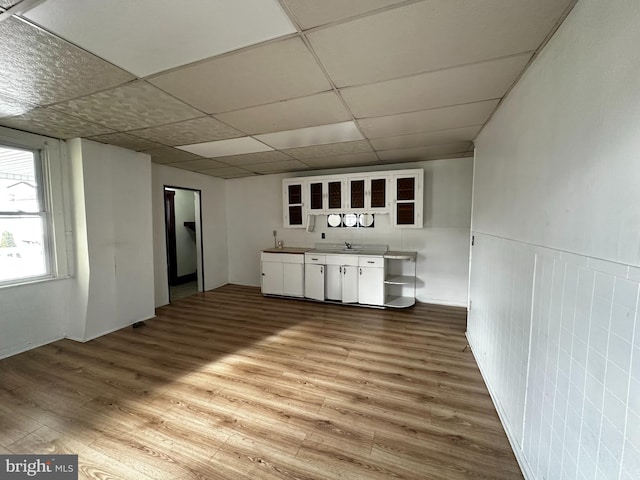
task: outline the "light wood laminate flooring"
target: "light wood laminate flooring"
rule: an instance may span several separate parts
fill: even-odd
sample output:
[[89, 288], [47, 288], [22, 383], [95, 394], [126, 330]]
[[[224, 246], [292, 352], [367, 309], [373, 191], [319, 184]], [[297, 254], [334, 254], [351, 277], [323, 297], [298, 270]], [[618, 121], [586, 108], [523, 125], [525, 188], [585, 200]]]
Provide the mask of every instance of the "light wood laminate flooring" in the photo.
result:
[[419, 304], [408, 310], [380, 310], [262, 297], [256, 288], [229, 285], [212, 291], [200, 293], [158, 309], [156, 318], [137, 329], [127, 328], [84, 344], [65, 339], [0, 361], [0, 453], [78, 453], [81, 479], [265, 479], [331, 480], [336, 479], [522, 479], [520, 471], [471, 353], [465, 347], [465, 310]]

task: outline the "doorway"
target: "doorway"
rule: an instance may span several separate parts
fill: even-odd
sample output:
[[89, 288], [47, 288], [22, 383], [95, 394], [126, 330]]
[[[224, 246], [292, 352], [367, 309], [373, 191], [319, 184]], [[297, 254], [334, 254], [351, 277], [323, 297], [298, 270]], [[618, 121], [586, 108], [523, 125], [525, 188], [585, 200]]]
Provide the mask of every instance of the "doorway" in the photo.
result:
[[204, 290], [204, 281], [202, 255], [201, 214], [201, 191], [197, 190], [170, 186], [165, 186], [164, 191], [168, 281], [170, 302], [195, 294]]

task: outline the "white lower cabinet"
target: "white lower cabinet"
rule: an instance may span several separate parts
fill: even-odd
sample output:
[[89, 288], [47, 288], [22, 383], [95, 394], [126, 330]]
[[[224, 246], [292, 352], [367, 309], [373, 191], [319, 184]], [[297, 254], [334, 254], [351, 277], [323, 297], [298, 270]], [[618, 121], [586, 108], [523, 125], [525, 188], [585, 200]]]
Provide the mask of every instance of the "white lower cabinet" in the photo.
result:
[[283, 295], [287, 296], [300, 297], [304, 296], [304, 256], [300, 254], [286, 254], [261, 252], [261, 276], [262, 280], [261, 285], [263, 295]]
[[325, 265], [321, 264], [306, 264], [305, 267], [304, 296], [311, 299], [325, 301]]
[[384, 277], [384, 257], [370, 257], [360, 256], [358, 260], [358, 303], [369, 305], [383, 306], [385, 298]]
[[326, 299], [331, 300], [340, 301], [344, 303], [358, 303], [358, 276], [357, 272], [358, 260], [358, 256], [342, 255], [326, 255], [326, 289], [325, 293]]

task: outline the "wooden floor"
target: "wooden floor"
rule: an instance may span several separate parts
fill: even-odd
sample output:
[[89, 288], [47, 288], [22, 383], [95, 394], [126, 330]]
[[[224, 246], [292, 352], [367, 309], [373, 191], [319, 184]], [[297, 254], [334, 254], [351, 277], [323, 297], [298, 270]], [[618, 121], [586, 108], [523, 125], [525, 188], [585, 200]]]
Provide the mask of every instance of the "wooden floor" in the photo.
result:
[[227, 286], [213, 291], [198, 294], [157, 310], [158, 317], [139, 329], [128, 328], [84, 344], [64, 340], [0, 361], [0, 453], [78, 453], [81, 478], [142, 480], [149, 479], [319, 479], [522, 479], [520, 472], [471, 353], [466, 349], [464, 310], [420, 304], [409, 310], [377, 310], [262, 297], [256, 288]]

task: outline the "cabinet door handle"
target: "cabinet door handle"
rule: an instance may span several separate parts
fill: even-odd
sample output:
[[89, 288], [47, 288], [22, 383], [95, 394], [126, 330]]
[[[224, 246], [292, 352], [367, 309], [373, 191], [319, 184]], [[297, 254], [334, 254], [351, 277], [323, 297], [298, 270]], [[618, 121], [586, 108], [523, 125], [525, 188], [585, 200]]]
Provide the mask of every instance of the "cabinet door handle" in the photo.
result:
[[342, 273], [342, 267], [340, 267], [339, 270], [340, 273]]
[[343, 270], [343, 274], [346, 275], [347, 269], [346, 271], [346, 266]]
[[263, 276], [265, 276], [265, 273], [260, 274]]
[[362, 268], [358, 269], [361, 271], [359, 272], [361, 276], [362, 274]]
[[374, 262], [376, 261], [367, 261], [367, 263], [372, 264], [376, 263]]
[[323, 274], [323, 267], [320, 268], [320, 273]]
[[318, 261], [318, 258], [311, 258], [312, 261]]

